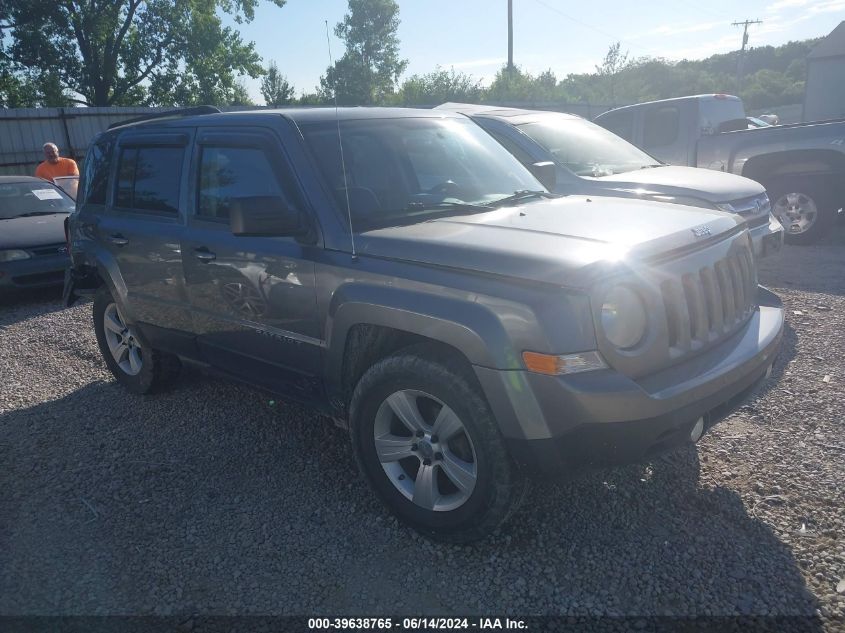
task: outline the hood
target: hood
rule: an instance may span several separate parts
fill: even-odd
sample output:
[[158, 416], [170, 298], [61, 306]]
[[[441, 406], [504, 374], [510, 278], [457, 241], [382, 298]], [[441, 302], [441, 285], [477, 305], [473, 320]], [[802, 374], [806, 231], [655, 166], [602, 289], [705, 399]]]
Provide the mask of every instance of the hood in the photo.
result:
[[0, 219], [0, 249], [13, 249], [28, 248], [47, 245], [57, 244], [65, 242], [64, 219], [69, 216], [66, 212], [57, 214], [7, 219]]
[[644, 190], [642, 195], [665, 195], [698, 198], [714, 203], [730, 202], [759, 195], [765, 191], [762, 185], [748, 178], [709, 169], [678, 166], [662, 166], [606, 176], [584, 178], [600, 185], [608, 185], [616, 189], [628, 191]]
[[355, 236], [358, 254], [474, 271], [566, 286], [584, 287], [598, 271], [606, 273], [608, 266], [626, 266], [631, 263], [699, 247], [709, 240], [717, 240], [736, 229], [741, 222], [735, 215], [694, 207], [622, 198], [572, 196], [551, 200], [545, 200], [474, 214], [435, 219], [413, 225], [371, 230]]

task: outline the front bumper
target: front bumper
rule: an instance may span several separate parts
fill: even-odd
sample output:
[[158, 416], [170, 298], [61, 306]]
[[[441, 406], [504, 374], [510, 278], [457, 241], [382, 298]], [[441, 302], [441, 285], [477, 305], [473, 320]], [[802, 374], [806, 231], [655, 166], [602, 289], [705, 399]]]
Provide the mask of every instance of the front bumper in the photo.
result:
[[58, 286], [63, 283], [65, 269], [71, 264], [67, 253], [47, 256], [33, 257], [29, 259], [0, 263], [0, 291], [6, 291], [22, 289]]
[[780, 251], [783, 247], [785, 234], [784, 229], [780, 222], [770, 213], [767, 222], [750, 228], [749, 233], [753, 246], [755, 258], [758, 259], [771, 255]]
[[586, 466], [615, 464], [639, 461], [682, 443], [692, 441], [691, 433], [697, 421], [704, 417], [705, 428], [709, 428], [741, 403], [770, 371], [782, 337], [783, 311], [779, 298], [760, 287], [759, 307], [750, 320], [733, 336], [711, 349], [680, 364], [636, 381], [610, 369], [563, 376], [546, 376], [523, 371], [502, 371], [476, 367], [476, 372], [515, 461], [530, 470], [546, 474], [562, 474]]

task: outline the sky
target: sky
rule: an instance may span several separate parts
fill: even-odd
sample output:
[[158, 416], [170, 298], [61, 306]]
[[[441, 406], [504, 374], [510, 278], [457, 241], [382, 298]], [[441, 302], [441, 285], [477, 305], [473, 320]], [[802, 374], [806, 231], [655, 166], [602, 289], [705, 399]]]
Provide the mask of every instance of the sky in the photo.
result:
[[[592, 72], [602, 60], [610, 45], [618, 41], [631, 58], [644, 56], [663, 57], [671, 60], [698, 59], [740, 48], [743, 29], [730, 23], [749, 19], [763, 22], [749, 27], [749, 47], [771, 45], [827, 35], [845, 16], [845, 0], [696, 0], [600, 0], [596, 2], [564, 0], [513, 0], [514, 26], [514, 63], [534, 74], [550, 68], [560, 80], [570, 73]], [[438, 66], [467, 73], [487, 84], [507, 59], [507, 0], [398, 0], [401, 23], [398, 33], [401, 56], [410, 62], [403, 77], [430, 72]], [[343, 52], [343, 44], [333, 34], [334, 25], [342, 19], [348, 8], [346, 0], [289, 0], [283, 8], [261, 1], [253, 23], [236, 25], [229, 18], [223, 21], [239, 29], [244, 40], [253, 41], [265, 64], [273, 59], [298, 93], [314, 91], [329, 64], [325, 27], [328, 20], [332, 54], [336, 60]], [[259, 88], [260, 80], [245, 79], [252, 98], [262, 105]]]

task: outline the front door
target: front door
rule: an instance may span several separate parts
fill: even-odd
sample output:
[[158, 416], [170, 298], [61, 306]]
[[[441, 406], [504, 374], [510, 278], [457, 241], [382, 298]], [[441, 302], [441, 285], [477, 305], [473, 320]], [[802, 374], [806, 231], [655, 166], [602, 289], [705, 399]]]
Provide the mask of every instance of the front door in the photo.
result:
[[303, 400], [311, 400], [319, 391], [320, 332], [316, 316], [314, 247], [301, 243], [294, 238], [274, 237], [243, 237], [232, 235], [229, 224], [229, 213], [246, 197], [283, 197], [291, 207], [302, 208], [290, 167], [271, 131], [210, 128], [198, 132], [191, 174], [191, 195], [193, 211], [188, 220], [188, 230], [182, 244], [184, 269], [198, 345], [206, 360], [220, 369], [249, 381]]

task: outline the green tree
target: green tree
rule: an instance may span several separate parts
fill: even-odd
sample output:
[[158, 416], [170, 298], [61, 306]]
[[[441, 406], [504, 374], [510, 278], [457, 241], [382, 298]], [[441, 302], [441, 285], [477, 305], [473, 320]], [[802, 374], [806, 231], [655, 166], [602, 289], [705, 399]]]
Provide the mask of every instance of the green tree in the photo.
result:
[[308, 106], [328, 105], [329, 102], [324, 95], [318, 92], [306, 93], [304, 91], [296, 101], [297, 105]]
[[324, 99], [334, 95], [339, 103], [345, 105], [365, 105], [384, 102], [393, 94], [399, 77], [407, 66], [407, 60], [400, 59], [397, 33], [400, 22], [398, 5], [395, 0], [348, 0], [349, 11], [335, 28], [335, 35], [345, 42], [345, 54], [329, 68], [321, 79], [320, 91]]
[[616, 103], [616, 86], [618, 74], [629, 66], [628, 57], [628, 52], [621, 53], [621, 42], [617, 42], [611, 45], [601, 65], [596, 66], [596, 73], [607, 86], [608, 97], [611, 103]]
[[239, 79], [234, 82], [230, 98], [229, 99], [228, 105], [237, 106], [252, 106], [256, 105], [251, 98], [247, 87], [243, 80], [244, 79]]
[[474, 102], [479, 100], [483, 89], [480, 81], [465, 73], [457, 72], [453, 68], [448, 71], [438, 67], [433, 72], [422, 75], [413, 75], [403, 82], [399, 92], [397, 102], [406, 105], [434, 105], [449, 101], [466, 102]]
[[262, 80], [261, 87], [261, 92], [268, 106], [277, 106], [288, 105], [292, 103], [294, 99], [294, 87], [288, 82], [286, 77], [280, 73], [275, 61], [271, 61]]
[[[34, 71], [49, 69], [56, 73], [63, 91], [74, 94], [73, 101], [95, 107], [141, 101], [156, 104], [191, 103], [196, 92], [208, 103], [224, 103], [232, 96], [237, 75], [256, 77], [263, 71], [253, 44], [244, 42], [236, 30], [223, 26], [218, 12], [230, 13], [239, 22], [252, 20], [259, 0], [5, 0], [6, 10], [0, 14], [0, 30], [5, 30], [12, 43], [6, 48], [9, 58], [22, 68]], [[269, 0], [281, 8], [287, 0]]]
[[545, 71], [536, 77], [518, 67], [511, 69], [504, 65], [497, 73], [491, 85], [484, 91], [483, 100], [492, 102], [522, 104], [529, 105], [533, 103], [545, 102], [557, 100], [559, 96], [558, 82], [554, 73], [550, 70]]
[[11, 108], [16, 108], [35, 107], [38, 102], [37, 91], [35, 86], [26, 78], [14, 72], [8, 68], [2, 68], [0, 71], [0, 107]]

